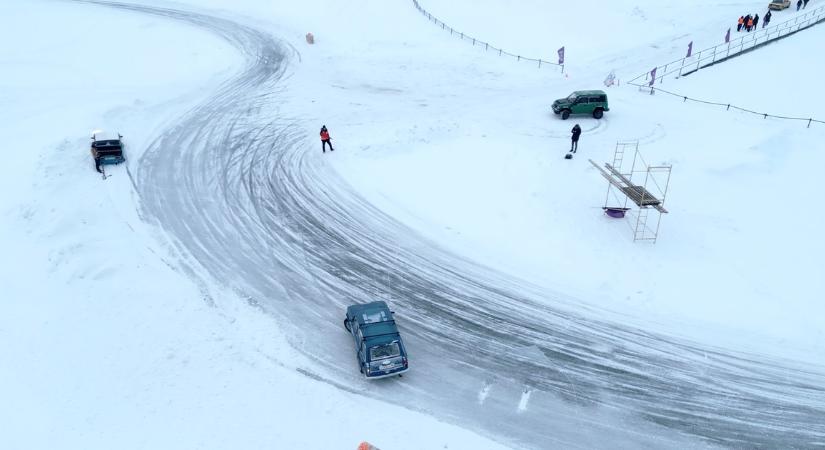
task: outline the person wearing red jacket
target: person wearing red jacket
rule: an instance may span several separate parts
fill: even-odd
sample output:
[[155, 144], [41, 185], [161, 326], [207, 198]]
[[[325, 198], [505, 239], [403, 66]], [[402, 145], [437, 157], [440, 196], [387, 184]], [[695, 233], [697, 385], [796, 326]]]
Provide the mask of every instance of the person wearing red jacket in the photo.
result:
[[334, 149], [331, 143], [331, 139], [328, 131], [325, 125], [323, 125], [320, 131], [320, 136], [322, 143], [322, 152], [325, 153], [326, 145], [329, 144], [330, 150], [334, 152]]

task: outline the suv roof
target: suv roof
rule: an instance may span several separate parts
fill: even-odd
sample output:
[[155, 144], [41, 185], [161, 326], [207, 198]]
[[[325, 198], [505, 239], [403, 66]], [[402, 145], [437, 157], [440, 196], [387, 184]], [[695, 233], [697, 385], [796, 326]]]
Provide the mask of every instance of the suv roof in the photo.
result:
[[114, 133], [101, 130], [94, 130], [92, 133], [92, 139], [95, 141], [102, 141], [109, 140], [118, 141], [122, 138], [118, 133]]
[[574, 94], [581, 95], [606, 95], [605, 91], [599, 90], [580, 90], [582, 91], [577, 91], [573, 92]]
[[358, 322], [358, 326], [361, 330], [364, 339], [371, 342], [375, 341], [392, 340], [397, 339], [399, 332], [388, 306], [384, 301], [377, 301], [364, 304], [352, 305], [348, 307], [348, 314]]
[[368, 303], [351, 305], [347, 308], [350, 315], [358, 320], [360, 324], [365, 324], [392, 320], [392, 316], [388, 306], [385, 301], [375, 301]]

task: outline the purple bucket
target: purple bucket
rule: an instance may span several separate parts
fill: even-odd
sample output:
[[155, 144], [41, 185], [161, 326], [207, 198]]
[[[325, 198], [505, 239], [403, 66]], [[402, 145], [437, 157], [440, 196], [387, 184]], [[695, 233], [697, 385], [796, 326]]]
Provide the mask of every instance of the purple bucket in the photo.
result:
[[630, 208], [619, 208], [603, 207], [604, 210], [607, 215], [613, 218], [621, 218], [625, 217], [625, 213]]

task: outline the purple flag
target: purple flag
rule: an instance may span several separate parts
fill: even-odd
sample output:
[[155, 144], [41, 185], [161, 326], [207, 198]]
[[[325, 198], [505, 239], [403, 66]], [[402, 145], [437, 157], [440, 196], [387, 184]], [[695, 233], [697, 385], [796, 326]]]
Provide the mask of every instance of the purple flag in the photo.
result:
[[558, 49], [558, 64], [560, 65], [564, 64], [564, 57], [565, 49], [564, 47], [560, 47], [562, 48]]
[[657, 68], [655, 68], [650, 72], [651, 78], [651, 82], [650, 80], [649, 86], [653, 86], [655, 82]]
[[687, 54], [686, 57], [687, 58], [691, 57], [692, 53], [693, 41], [691, 41], [688, 46]]
[[725, 36], [725, 43], [729, 43], [730, 41], [730, 37], [731, 29], [729, 28]]

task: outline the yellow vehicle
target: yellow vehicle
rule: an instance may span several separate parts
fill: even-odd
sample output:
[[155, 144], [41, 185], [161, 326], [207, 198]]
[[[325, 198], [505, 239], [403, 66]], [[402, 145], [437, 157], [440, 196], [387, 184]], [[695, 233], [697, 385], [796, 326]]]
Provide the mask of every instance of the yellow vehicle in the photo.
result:
[[788, 0], [772, 0], [769, 4], [768, 8], [771, 10], [782, 10], [790, 7], [792, 1]]

